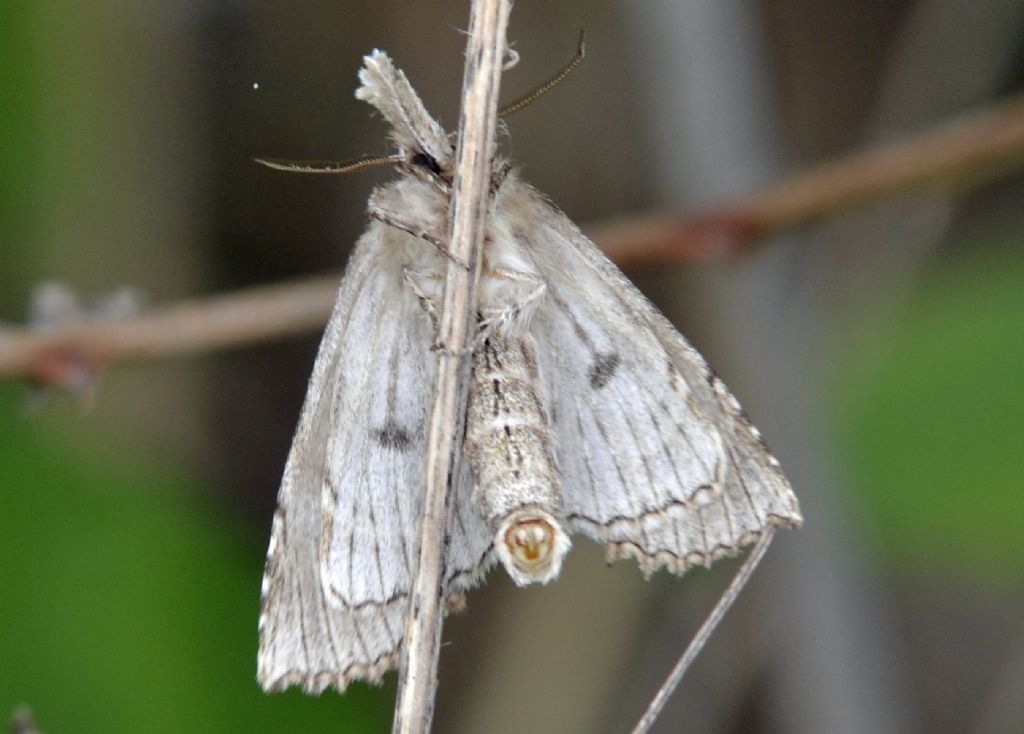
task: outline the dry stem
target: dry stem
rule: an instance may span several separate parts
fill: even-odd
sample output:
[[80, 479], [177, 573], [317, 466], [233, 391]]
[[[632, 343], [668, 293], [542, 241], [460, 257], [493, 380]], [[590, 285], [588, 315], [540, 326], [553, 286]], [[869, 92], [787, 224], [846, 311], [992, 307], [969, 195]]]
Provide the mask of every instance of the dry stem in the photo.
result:
[[439, 350], [437, 381], [428, 431], [425, 482], [416, 568], [406, 622], [393, 734], [409, 734], [429, 731], [435, 702], [443, 611], [444, 542], [451, 496], [459, 476], [472, 339], [475, 332], [476, 296], [485, 226], [487, 221], [500, 78], [505, 50], [510, 0], [474, 0], [471, 6], [470, 33], [467, 45], [456, 169], [451, 204], [449, 248], [453, 257], [449, 259], [438, 332]]

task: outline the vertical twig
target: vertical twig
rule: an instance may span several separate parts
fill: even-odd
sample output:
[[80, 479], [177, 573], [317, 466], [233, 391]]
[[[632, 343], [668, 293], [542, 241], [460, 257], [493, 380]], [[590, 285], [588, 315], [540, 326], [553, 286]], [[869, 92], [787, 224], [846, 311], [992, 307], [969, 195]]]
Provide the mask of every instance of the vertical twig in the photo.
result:
[[500, 78], [506, 46], [506, 30], [511, 0], [473, 0], [466, 56], [455, 175], [450, 212], [450, 253], [438, 332], [440, 348], [437, 377], [429, 427], [417, 566], [406, 623], [393, 734], [407, 734], [428, 732], [432, 720], [436, 690], [443, 607], [444, 538], [454, 482], [458, 481], [469, 374], [469, 359], [475, 322], [477, 285], [488, 207]]
[[649, 705], [643, 716], [633, 729], [631, 734], [646, 734], [660, 714], [665, 704], [682, 679], [685, 673], [702, 649], [711, 635], [746, 584], [767, 550], [774, 533], [775, 527], [769, 525], [763, 532], [736, 574], [710, 613], [685, 650], [678, 662]]

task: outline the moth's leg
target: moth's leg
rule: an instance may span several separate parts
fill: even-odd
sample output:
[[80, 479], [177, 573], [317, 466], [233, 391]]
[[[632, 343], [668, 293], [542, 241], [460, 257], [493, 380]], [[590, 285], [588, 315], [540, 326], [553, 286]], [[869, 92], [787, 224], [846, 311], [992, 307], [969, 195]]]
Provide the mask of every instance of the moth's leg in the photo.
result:
[[425, 228], [422, 223], [405, 217], [400, 213], [385, 208], [376, 203], [371, 199], [369, 211], [371, 217], [402, 231], [406, 232], [431, 244], [441, 255], [465, 269], [469, 269], [468, 265], [453, 255], [448, 247], [447, 234]]
[[542, 278], [537, 274], [533, 272], [526, 272], [508, 268], [494, 267], [487, 270], [487, 274], [498, 278], [517, 283], [522, 283], [536, 286], [539, 285], [541, 290], [545, 287]]
[[434, 271], [419, 270], [408, 266], [403, 266], [403, 277], [405, 284], [417, 298], [421, 306], [430, 318], [436, 340], [431, 346], [431, 351], [453, 355], [457, 353], [438, 339], [439, 333], [439, 322], [440, 304], [445, 276], [442, 272]]
[[495, 305], [480, 308], [479, 336], [485, 338], [494, 333], [502, 333], [512, 327], [525, 328], [544, 295], [547, 288], [546, 283], [538, 274], [505, 268], [498, 267], [485, 269], [484, 276], [490, 279], [482, 286], [483, 296], [480, 303], [488, 302]]
[[440, 291], [443, 285], [443, 276], [440, 272], [418, 270], [409, 266], [403, 266], [403, 279], [405, 284], [413, 293], [419, 301], [420, 305], [429, 317], [436, 335], [438, 331]]
[[494, 196], [501, 187], [512, 169], [512, 164], [507, 162], [491, 175], [490, 189], [489, 189], [491, 196]]

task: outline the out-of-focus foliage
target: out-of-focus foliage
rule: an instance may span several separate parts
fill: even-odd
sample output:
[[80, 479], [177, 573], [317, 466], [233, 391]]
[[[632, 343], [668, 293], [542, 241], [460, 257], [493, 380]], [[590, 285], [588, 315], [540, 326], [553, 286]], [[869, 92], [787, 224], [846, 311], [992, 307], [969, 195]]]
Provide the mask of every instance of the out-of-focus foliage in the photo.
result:
[[853, 367], [839, 378], [847, 465], [868, 525], [873, 526], [884, 553], [894, 560], [934, 572], [940, 566], [957, 573], [1020, 579], [1024, 568], [1024, 277], [1024, 258], [1021, 247], [986, 247], [978, 253], [960, 256], [933, 268], [918, 285], [909, 302], [892, 311], [883, 334], [871, 334], [847, 360]]
[[19, 703], [31, 705], [41, 729], [56, 732], [236, 732], [383, 731], [390, 717], [386, 695], [357, 685], [343, 698], [329, 692], [317, 700], [294, 691], [278, 696], [264, 696], [255, 682], [256, 630], [262, 550], [243, 536], [187, 477], [148, 466], [145, 457], [97, 460], [26, 418], [20, 404], [21, 391], [7, 387], [0, 394], [0, 537], [4, 538], [0, 560], [0, 630], [0, 716], [7, 717]]
[[34, 206], [40, 153], [39, 139], [34, 133], [38, 130], [37, 101], [39, 82], [34, 64], [35, 56], [31, 53], [29, 36], [25, 31], [33, 11], [28, 3], [5, 3], [0, 16], [0, 89], [3, 93], [0, 103], [0, 164], [5, 173], [0, 178], [0, 248], [5, 276], [0, 283], [0, 304], [5, 303], [6, 281], [23, 261], [25, 256], [11, 257], [16, 244], [21, 242], [36, 213]]

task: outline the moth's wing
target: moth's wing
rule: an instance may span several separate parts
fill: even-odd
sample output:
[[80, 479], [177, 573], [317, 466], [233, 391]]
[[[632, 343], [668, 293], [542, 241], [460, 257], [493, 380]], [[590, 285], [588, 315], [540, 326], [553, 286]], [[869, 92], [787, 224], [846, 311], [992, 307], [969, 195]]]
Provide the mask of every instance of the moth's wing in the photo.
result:
[[802, 522], [797, 501], [776, 460], [722, 382], [711, 371], [701, 356], [632, 284], [560, 211], [529, 187], [516, 181], [509, 206], [521, 208], [511, 220], [530, 223], [515, 230], [516, 239], [525, 245], [549, 287], [532, 323], [543, 379], [548, 383], [566, 516], [571, 526], [608, 545], [610, 557], [633, 556], [648, 573], [663, 565], [679, 573], [695, 563], [707, 564], [750, 543], [769, 525], [794, 526]]
[[[286, 465], [274, 521], [262, 591], [258, 677], [265, 690], [276, 691], [295, 684], [316, 693], [331, 685], [341, 691], [355, 678], [376, 681], [398, 662], [415, 552], [427, 413], [433, 388], [436, 358], [429, 350], [433, 340], [431, 324], [402, 279], [399, 241], [410, 236], [375, 223], [361, 240], [349, 264], [319, 350], [300, 420]], [[446, 575], [449, 598], [457, 604], [463, 590], [476, 581], [489, 561], [491, 537], [481, 517], [472, 511], [468, 474], [460, 485], [456, 503], [462, 509], [453, 528]]]

